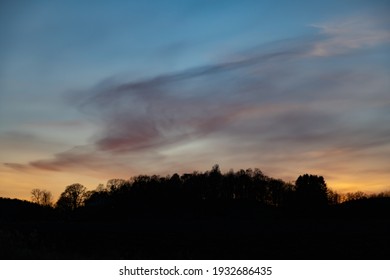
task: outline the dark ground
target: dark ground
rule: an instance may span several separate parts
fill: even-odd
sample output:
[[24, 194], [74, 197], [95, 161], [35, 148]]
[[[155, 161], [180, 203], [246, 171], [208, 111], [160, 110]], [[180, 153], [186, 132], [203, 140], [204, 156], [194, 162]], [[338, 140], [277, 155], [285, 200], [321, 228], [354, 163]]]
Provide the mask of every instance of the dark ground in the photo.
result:
[[109, 222], [83, 222], [79, 221], [55, 222], [25, 222], [2, 224], [0, 232], [0, 255], [2, 259], [388, 259], [390, 255], [390, 228], [388, 219], [318, 219], [296, 219], [287, 220], [264, 220], [260, 221], [215, 219], [186, 221], [174, 220], [141, 220]]
[[390, 259], [390, 198], [383, 198], [332, 206], [321, 212], [303, 210], [269, 208], [250, 203], [230, 204], [211, 203], [198, 208], [195, 215], [188, 210], [193, 208], [188, 205], [187, 212], [172, 212], [172, 206], [167, 213], [154, 208], [148, 213], [141, 214], [121, 209], [110, 213], [107, 209], [88, 211], [81, 210], [65, 214], [51, 208], [43, 208], [31, 203], [14, 200], [2, 199], [0, 205], [0, 259], [169, 259], [349, 259]]

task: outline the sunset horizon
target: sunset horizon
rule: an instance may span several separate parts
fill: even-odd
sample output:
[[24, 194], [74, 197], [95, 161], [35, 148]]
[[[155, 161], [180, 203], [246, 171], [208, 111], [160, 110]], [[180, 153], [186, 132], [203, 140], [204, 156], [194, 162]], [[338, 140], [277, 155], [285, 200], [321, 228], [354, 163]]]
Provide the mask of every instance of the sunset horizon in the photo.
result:
[[99, 2], [92, 5], [75, 1], [52, 3], [36, 1], [30, 3], [8, 2], [0, 5], [1, 64], [0, 71], [0, 197], [30, 200], [32, 188], [49, 190], [56, 201], [67, 185], [79, 183], [92, 190], [111, 179], [126, 179], [143, 174], [163, 176], [208, 171], [215, 163], [220, 166], [222, 173], [257, 168], [267, 176], [293, 183], [302, 173], [323, 176], [329, 188], [341, 194], [360, 191], [370, 194], [390, 191], [390, 69], [389, 65], [390, 35], [389, 4], [384, 1], [304, 1], [275, 3], [271, 1], [225, 1], [221, 3], [210, 3], [206, 1], [173, 1], [146, 2], [134, 1], [116, 3]]
[[[53, 202], [54, 204], [66, 187], [76, 183], [85, 186], [88, 191], [94, 191], [100, 186], [105, 187], [110, 180], [115, 179], [130, 181], [134, 178], [145, 175], [150, 176], [168, 177], [177, 174], [181, 176], [186, 174], [201, 173], [207, 172], [211, 170], [211, 166], [203, 170], [184, 170], [181, 172], [177, 172], [173, 170], [168, 173], [155, 173], [151, 172], [147, 173], [145, 172], [128, 176], [104, 177], [104, 175], [95, 177], [89, 176], [75, 176], [73, 181], [66, 173], [62, 179], [60, 175], [53, 178], [47, 178], [43, 180], [38, 177], [37, 183], [33, 184], [29, 181], [22, 180], [21, 186], [13, 185], [14, 186], [20, 187], [21, 194], [16, 196], [13, 192], [8, 194], [5, 190], [0, 196], [1, 197], [31, 201], [31, 192], [33, 189], [37, 189], [49, 191], [53, 196]], [[361, 192], [368, 195], [372, 195], [389, 192], [390, 188], [385, 185], [376, 185], [369, 181], [366, 183], [363, 182], [355, 183], [342, 182], [336, 183], [331, 180], [328, 180], [326, 176], [318, 172], [305, 172], [303, 171], [295, 176], [288, 176], [284, 178], [280, 176], [270, 174], [259, 168], [255, 167], [241, 168], [235, 169], [231, 168], [227, 169], [221, 166], [222, 175], [232, 171], [234, 172], [251, 169], [252, 170], [258, 169], [266, 176], [286, 182], [286, 183], [295, 184], [295, 180], [300, 176], [304, 174], [309, 174], [323, 176], [329, 189], [336, 192], [341, 195], [345, 195], [349, 193], [354, 193]]]

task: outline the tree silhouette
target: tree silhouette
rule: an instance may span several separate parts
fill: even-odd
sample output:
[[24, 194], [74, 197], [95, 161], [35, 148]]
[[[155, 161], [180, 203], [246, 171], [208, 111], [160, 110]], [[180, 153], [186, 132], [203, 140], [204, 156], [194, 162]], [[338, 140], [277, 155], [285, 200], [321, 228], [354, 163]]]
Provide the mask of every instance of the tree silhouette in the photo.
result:
[[337, 192], [333, 190], [329, 189], [328, 190], [328, 203], [331, 205], [336, 205], [340, 203], [341, 203], [342, 199], [342, 196]]
[[127, 183], [127, 181], [123, 179], [111, 179], [107, 181], [106, 188], [109, 192], [115, 192], [117, 191], [123, 186]]
[[60, 196], [59, 200], [57, 202], [57, 207], [62, 209], [69, 210], [73, 210], [83, 205], [86, 198], [87, 198], [87, 194], [86, 189], [83, 185], [77, 183], [67, 186], [65, 190]]
[[345, 194], [345, 196], [344, 200], [347, 201], [352, 201], [364, 199], [367, 199], [367, 195], [363, 192], [359, 191], [355, 192], [351, 193], [351, 192]]
[[[127, 180], [113, 179], [91, 191], [79, 184], [68, 185], [58, 200], [55, 208], [45, 207], [47, 191], [38, 189], [31, 190], [32, 202], [0, 198], [0, 240], [7, 240], [0, 243], [0, 257], [20, 259], [38, 258], [47, 259], [53, 258], [60, 259], [101, 259], [182, 258], [209, 258], [214, 259], [233, 258], [320, 258], [329, 253], [339, 258], [387, 258], [389, 229], [390, 192], [370, 195], [359, 192], [348, 194], [343, 197], [336, 192], [328, 189], [322, 176], [306, 174], [298, 177], [295, 184], [266, 176], [258, 169], [243, 169], [222, 173], [218, 165], [214, 165], [209, 171], [162, 176], [156, 175], [140, 175]], [[357, 242], [344, 242], [346, 236]]]
[[324, 178], [321, 176], [305, 174], [298, 177], [295, 184], [296, 189], [295, 194], [296, 192], [296, 197], [297, 207], [301, 208], [314, 210], [317, 209], [321, 209], [328, 205], [328, 189], [325, 182]]
[[31, 191], [31, 198], [32, 202], [36, 203], [43, 206], [51, 206], [52, 204], [52, 196], [51, 192], [46, 190], [41, 190], [36, 188]]

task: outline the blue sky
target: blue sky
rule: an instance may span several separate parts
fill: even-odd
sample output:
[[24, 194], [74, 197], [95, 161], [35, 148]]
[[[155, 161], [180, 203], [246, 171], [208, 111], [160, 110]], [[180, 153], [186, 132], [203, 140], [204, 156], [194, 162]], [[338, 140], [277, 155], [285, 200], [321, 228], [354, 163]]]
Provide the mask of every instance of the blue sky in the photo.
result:
[[379, 191], [389, 188], [390, 129], [389, 64], [389, 1], [1, 1], [0, 17], [0, 163], [0, 196], [28, 198], [31, 189], [37, 187], [49, 189], [57, 196], [68, 184], [78, 182], [93, 188], [111, 178], [125, 178], [142, 173], [162, 174], [208, 170], [214, 163], [220, 163], [222, 170], [257, 167], [269, 175], [292, 181], [304, 172], [323, 175], [333, 189], [344, 191], [356, 190]]

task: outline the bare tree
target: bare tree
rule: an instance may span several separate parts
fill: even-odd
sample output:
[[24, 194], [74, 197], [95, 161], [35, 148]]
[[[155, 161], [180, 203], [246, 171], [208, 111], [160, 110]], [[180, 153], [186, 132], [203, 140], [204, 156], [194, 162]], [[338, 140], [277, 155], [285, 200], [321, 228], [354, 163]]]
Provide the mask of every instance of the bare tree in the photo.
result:
[[42, 193], [41, 204], [45, 206], [51, 206], [52, 204], [52, 195], [50, 191], [43, 190]]
[[31, 191], [31, 198], [32, 202], [36, 203], [40, 205], [47, 206], [51, 206], [52, 204], [52, 195], [50, 191], [38, 189], [39, 188], [36, 188]]
[[361, 191], [356, 191], [358, 192], [350, 192], [345, 194], [345, 196], [344, 200], [347, 201], [353, 201], [357, 200], [366, 199], [368, 198], [367, 194], [365, 194], [365, 193]]
[[35, 203], [39, 204], [41, 200], [41, 190], [36, 188], [31, 191], [31, 199], [33, 203]]
[[127, 181], [123, 179], [111, 179], [107, 181], [106, 188], [109, 192], [114, 192], [118, 190], [127, 183]]

